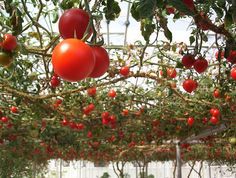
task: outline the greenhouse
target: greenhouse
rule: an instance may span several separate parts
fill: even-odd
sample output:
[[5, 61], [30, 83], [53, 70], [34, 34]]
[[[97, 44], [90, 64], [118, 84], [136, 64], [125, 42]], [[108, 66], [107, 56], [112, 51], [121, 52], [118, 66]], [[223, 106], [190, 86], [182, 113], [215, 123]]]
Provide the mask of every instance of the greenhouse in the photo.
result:
[[0, 0], [0, 174], [0, 178], [147, 178], [236, 178], [236, 173], [236, 24], [236, 0], [70, 0]]

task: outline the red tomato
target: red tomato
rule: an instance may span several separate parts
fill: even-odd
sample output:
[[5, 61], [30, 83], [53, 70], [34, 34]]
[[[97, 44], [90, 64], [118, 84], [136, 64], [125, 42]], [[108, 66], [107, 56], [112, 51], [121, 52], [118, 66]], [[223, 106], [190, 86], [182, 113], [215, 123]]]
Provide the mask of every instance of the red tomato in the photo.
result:
[[117, 94], [115, 90], [113, 89], [112, 89], [108, 92], [108, 96], [112, 98], [116, 97]]
[[236, 81], [236, 67], [232, 69], [230, 74], [234, 81], [235, 79]]
[[54, 76], [53, 76], [50, 82], [52, 87], [55, 88], [59, 86], [60, 86], [60, 79], [58, 77]]
[[3, 123], [7, 123], [9, 119], [8, 117], [4, 116], [1, 118], [1, 120]]
[[191, 127], [194, 123], [194, 118], [190, 117], [189, 117], [187, 121], [187, 124]]
[[173, 68], [169, 68], [167, 71], [167, 76], [169, 76], [171, 78], [175, 78], [177, 74], [176, 70]]
[[3, 49], [7, 51], [11, 51], [15, 49], [17, 46], [17, 41], [16, 37], [10, 34], [5, 34], [3, 38], [2, 47]]
[[215, 98], [219, 98], [220, 96], [220, 90], [219, 89], [215, 89], [213, 93], [213, 95]]
[[130, 71], [128, 66], [125, 66], [121, 67], [121, 68], [119, 72], [120, 74], [124, 76], [128, 76]]
[[109, 112], [103, 112], [101, 115], [102, 118], [109, 118], [110, 115]]
[[93, 136], [92, 132], [90, 131], [88, 131], [87, 136], [88, 138], [92, 138]]
[[92, 49], [95, 59], [95, 65], [93, 70], [90, 74], [89, 77], [96, 78], [100, 77], [105, 74], [109, 67], [110, 61], [109, 62], [109, 57], [107, 52], [103, 47], [97, 46], [93, 46]]
[[83, 130], [85, 126], [83, 126], [85, 125], [81, 123], [77, 123], [76, 126], [78, 130]]
[[209, 121], [208, 120], [205, 116], [202, 120], [202, 123], [205, 124]]
[[227, 61], [233, 64], [235, 64], [236, 62], [236, 50], [231, 50], [228, 57], [227, 56]]
[[224, 51], [221, 51], [220, 55], [219, 56], [219, 52], [218, 50], [215, 54], [215, 58], [218, 60], [219, 59], [220, 60], [224, 58]]
[[212, 116], [210, 120], [211, 123], [215, 125], [217, 124], [219, 120], [218, 119], [217, 117], [213, 116]]
[[182, 59], [182, 63], [185, 67], [189, 69], [190, 68], [194, 65], [195, 60], [194, 56], [190, 54], [185, 54], [187, 55], [184, 55]]
[[92, 88], [87, 89], [87, 93], [89, 96], [93, 96], [96, 95], [96, 87], [92, 87]]
[[188, 79], [183, 82], [183, 86], [184, 90], [188, 92], [189, 93], [190, 93], [196, 89], [197, 87], [197, 82], [191, 79]]
[[62, 125], [65, 126], [67, 126], [69, 123], [68, 119], [66, 118], [65, 117], [62, 121]]
[[67, 81], [69, 81], [73, 82], [82, 80], [90, 75], [93, 70], [95, 65], [95, 61], [93, 52], [90, 46], [89, 46], [80, 40], [76, 39], [66, 39], [57, 45], [54, 49], [52, 55], [52, 62], [55, 73], [63, 79]]
[[[81, 9], [75, 8], [67, 10], [62, 14], [62, 15], [59, 20], [59, 30], [61, 37], [65, 39], [69, 38], [73, 38], [82, 39], [89, 23], [89, 14], [85, 11]], [[91, 33], [91, 30], [90, 31]]]
[[16, 106], [12, 106], [10, 109], [12, 113], [17, 113], [18, 112], [18, 108]]
[[123, 109], [122, 113], [120, 113], [124, 116], [128, 116], [129, 112], [129, 110], [127, 109]]
[[211, 112], [212, 116], [217, 117], [219, 117], [220, 113], [221, 112], [217, 109], [215, 109]]

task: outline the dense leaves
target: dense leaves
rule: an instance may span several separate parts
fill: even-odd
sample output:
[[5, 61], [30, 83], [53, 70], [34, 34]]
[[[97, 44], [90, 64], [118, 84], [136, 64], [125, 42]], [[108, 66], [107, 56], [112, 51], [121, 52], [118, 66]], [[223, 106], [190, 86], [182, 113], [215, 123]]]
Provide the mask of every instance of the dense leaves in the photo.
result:
[[[57, 46], [63, 39], [52, 24], [57, 24], [61, 14], [61, 10], [69, 9], [75, 7], [83, 9], [88, 13], [90, 21], [86, 31], [92, 33], [91, 38], [83, 37], [83, 45], [100, 46], [103, 42], [100, 30], [101, 17], [107, 20], [117, 20], [121, 10], [120, 3], [114, 0], [90, 2], [64, 1], [16, 1], [5, 1], [1, 6], [0, 28], [1, 32], [0, 59], [1, 64], [0, 71], [0, 147], [1, 163], [0, 172], [6, 177], [14, 176], [17, 171], [24, 173], [23, 169], [46, 164], [47, 160], [60, 158], [65, 160], [84, 159], [94, 161], [142, 161], [171, 160], [175, 159], [175, 142], [182, 142], [182, 160], [207, 160], [235, 164], [235, 146], [233, 141], [236, 135], [235, 130], [236, 97], [235, 86], [235, 53], [234, 26], [232, 6], [231, 1], [186, 1], [182, 0], [166, 1], [141, 0], [132, 2], [131, 13], [134, 19], [140, 22], [140, 30], [146, 42], [144, 46], [139, 42], [126, 46], [120, 50], [115, 48], [109, 51], [109, 61], [105, 50], [104, 54], [106, 66], [98, 64], [97, 70], [103, 67], [102, 72], [95, 76], [89, 74], [92, 70], [87, 73], [84, 79], [78, 82], [69, 82], [64, 80], [63, 76], [52, 63], [52, 55]], [[171, 42], [175, 32], [168, 29], [168, 18], [178, 19], [187, 17], [192, 19], [190, 43], [191, 47], [182, 42]], [[68, 69], [63, 65], [59, 66], [68, 74], [78, 73], [88, 68], [84, 64], [77, 66], [78, 59], [72, 54], [70, 58], [67, 54], [63, 59], [67, 62], [74, 58], [75, 62]], [[186, 138], [219, 128], [224, 126], [224, 131], [211, 135], [203, 136], [197, 139], [197, 144], [186, 143]], [[17, 43], [11, 43], [9, 49], [5, 47], [4, 34], [11, 34], [17, 37]], [[90, 55], [79, 48], [75, 50], [84, 59]], [[213, 40], [207, 37], [208, 29], [216, 36]], [[68, 50], [68, 44], [61, 48], [62, 53]], [[14, 166], [6, 170], [6, 162]], [[163, 33], [168, 42], [160, 38]], [[106, 46], [93, 48], [104, 50]], [[146, 49], [152, 49], [153, 53], [149, 53]], [[217, 18], [213, 15], [212, 11], [216, 12]], [[173, 9], [167, 12], [167, 7]], [[23, 160], [24, 164], [17, 164]]]

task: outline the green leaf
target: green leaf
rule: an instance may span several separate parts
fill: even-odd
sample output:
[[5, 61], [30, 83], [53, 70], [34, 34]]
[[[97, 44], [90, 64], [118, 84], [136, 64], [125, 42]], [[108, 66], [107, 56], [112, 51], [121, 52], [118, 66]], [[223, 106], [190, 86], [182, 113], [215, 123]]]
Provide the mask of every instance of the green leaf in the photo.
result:
[[194, 36], [190, 36], [189, 38], [190, 44], [191, 46], [195, 41], [195, 37]]
[[141, 28], [142, 36], [144, 37], [145, 41], [149, 41], [149, 39], [151, 35], [154, 31], [155, 27], [155, 23], [154, 25], [150, 19], [143, 19], [141, 22]]
[[217, 15], [217, 18], [220, 19], [223, 17], [224, 13], [222, 9], [217, 6], [215, 5], [217, 4], [212, 4], [212, 8], [213, 8]]
[[167, 25], [168, 23], [167, 19], [165, 17], [161, 16], [160, 17], [160, 21], [159, 22], [161, 27], [163, 28], [165, 37], [171, 42], [172, 40], [172, 34]]
[[148, 18], [152, 19], [154, 12], [156, 8], [156, 1], [154, 0], [141, 0], [139, 1], [134, 1], [131, 8], [131, 13], [134, 18], [138, 21], [142, 20], [140, 19], [144, 19]]
[[194, 14], [194, 12], [189, 9], [183, 2], [182, 0], [168, 0], [168, 3], [174, 7], [178, 10], [186, 15], [193, 16]]
[[109, 20], [114, 20], [119, 17], [119, 15], [121, 10], [118, 2], [117, 2], [113, 0], [107, 0], [107, 2], [106, 6], [103, 10], [105, 14], [106, 19]]

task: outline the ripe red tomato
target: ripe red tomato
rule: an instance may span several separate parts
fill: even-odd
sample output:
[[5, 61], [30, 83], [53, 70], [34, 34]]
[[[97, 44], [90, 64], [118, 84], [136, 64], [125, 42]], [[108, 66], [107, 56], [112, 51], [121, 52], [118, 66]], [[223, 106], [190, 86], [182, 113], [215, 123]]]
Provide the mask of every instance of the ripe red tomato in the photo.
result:
[[220, 96], [220, 90], [219, 89], [215, 89], [213, 93], [213, 95], [215, 98], [219, 98]]
[[173, 7], [168, 7], [170, 6], [166, 7], [167, 14], [175, 14], [176, 9]]
[[128, 116], [129, 112], [129, 110], [127, 109], [123, 109], [122, 113], [120, 113], [124, 116]]
[[104, 118], [109, 118], [110, 115], [109, 112], [102, 112], [101, 117]]
[[208, 122], [208, 118], [204, 117], [202, 120], [202, 123], [205, 124]]
[[213, 116], [212, 116], [210, 120], [211, 123], [215, 125], [218, 123], [219, 119], [217, 117]]
[[69, 123], [68, 119], [66, 118], [64, 118], [61, 123], [63, 126], [67, 126]]
[[190, 54], [187, 54], [183, 56], [182, 59], [182, 64], [188, 69], [192, 67], [195, 61], [195, 60], [194, 56]]
[[74, 81], [79, 81], [89, 76], [93, 70], [95, 65], [95, 61], [93, 52], [90, 46], [89, 46], [80, 40], [76, 39], [66, 39], [58, 44], [54, 49], [52, 55], [52, 62], [55, 73], [63, 79], [67, 81], [76, 82]]
[[10, 109], [12, 113], [17, 113], [18, 112], [18, 108], [16, 106], [12, 106]]
[[194, 118], [193, 117], [189, 117], [187, 121], [187, 124], [191, 127], [194, 123]]
[[183, 86], [184, 90], [188, 92], [189, 93], [190, 93], [196, 89], [197, 87], [197, 82], [191, 79], [188, 79], [183, 82]]
[[204, 72], [208, 67], [208, 63], [207, 60], [202, 57], [199, 57], [194, 63], [194, 68], [199, 74]]
[[5, 67], [11, 66], [9, 65], [12, 63], [13, 59], [11, 55], [7, 53], [3, 52], [0, 52], [0, 64]]
[[221, 51], [220, 55], [218, 50], [215, 54], [215, 58], [218, 60], [220, 60], [224, 58], [224, 51]]
[[183, 2], [190, 10], [194, 10], [195, 7], [194, 4], [193, 0], [183, 0]]
[[236, 67], [232, 69], [230, 75], [233, 79], [234, 80], [236, 80]]
[[221, 112], [217, 109], [214, 109], [210, 110], [210, 111], [212, 115], [212, 116], [217, 117], [219, 117], [220, 113]]
[[78, 130], [83, 130], [85, 128], [84, 124], [80, 123], [78, 123], [77, 122], [76, 127]]
[[87, 136], [88, 138], [92, 138], [93, 136], [92, 132], [90, 131], [88, 131]]
[[236, 62], [236, 50], [231, 50], [228, 57], [227, 56], [227, 61], [233, 64], [235, 64]]
[[11, 51], [14, 50], [17, 46], [17, 41], [16, 37], [10, 34], [5, 34], [3, 37], [3, 41], [1, 46], [2, 46], [3, 49], [7, 51]]
[[124, 76], [128, 76], [130, 71], [128, 66], [125, 66], [121, 67], [121, 68], [119, 72], [120, 74]]
[[[59, 20], [59, 30], [61, 37], [65, 39], [69, 38], [73, 38], [82, 39], [89, 23], [89, 14], [85, 11], [81, 9], [75, 8], [71, 8], [73, 9], [66, 10], [62, 15]], [[91, 34], [91, 29], [90, 32]]]
[[115, 90], [113, 89], [112, 89], [108, 92], [108, 96], [112, 98], [116, 97], [117, 94]]
[[96, 87], [92, 87], [92, 88], [87, 89], [87, 93], [89, 96], [93, 96], [96, 95]]
[[50, 82], [52, 87], [55, 88], [59, 86], [60, 86], [60, 79], [58, 77], [54, 76], [53, 76]]
[[90, 49], [92, 49], [95, 59], [95, 64], [94, 68], [90, 74], [89, 77], [96, 78], [100, 77], [105, 74], [109, 67], [110, 62], [109, 57], [107, 51], [102, 47], [98, 46], [94, 46]]
[[7, 123], [9, 120], [9, 118], [5, 116], [3, 116], [2, 118], [1, 116], [1, 120], [3, 123]]
[[173, 68], [169, 68], [167, 71], [167, 76], [169, 76], [171, 78], [175, 78], [177, 75], [177, 73], [175, 69]]

